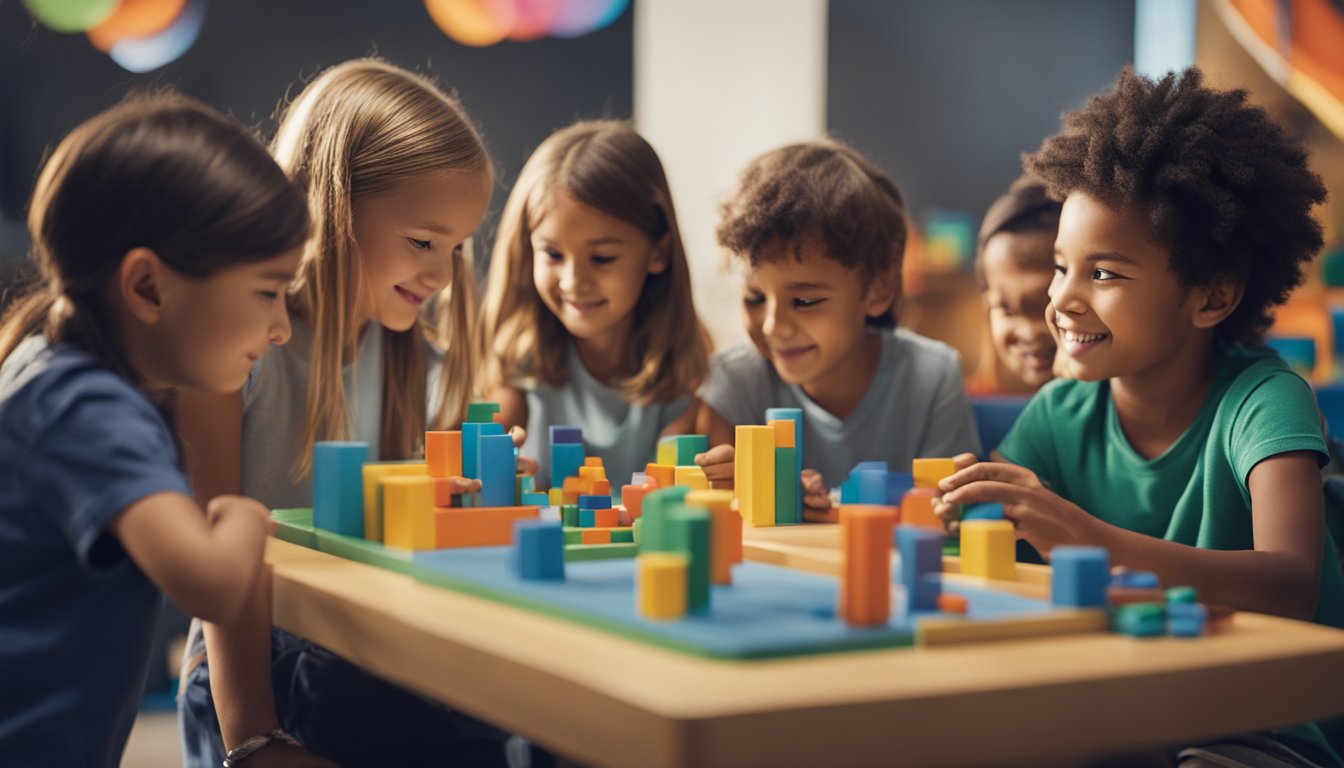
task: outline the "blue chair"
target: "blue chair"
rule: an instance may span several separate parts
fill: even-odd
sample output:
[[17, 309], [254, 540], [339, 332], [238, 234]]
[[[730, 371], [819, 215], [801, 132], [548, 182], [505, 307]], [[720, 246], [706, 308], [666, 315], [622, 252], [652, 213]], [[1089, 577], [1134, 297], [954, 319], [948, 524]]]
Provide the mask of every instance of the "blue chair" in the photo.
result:
[[1344, 439], [1344, 384], [1334, 383], [1315, 386], [1315, 391], [1319, 407], [1325, 419], [1329, 436], [1338, 440]]
[[999, 445], [1010, 430], [1030, 398], [1017, 396], [985, 396], [972, 398], [970, 403], [979, 436], [981, 441], [983, 457], [987, 457]]

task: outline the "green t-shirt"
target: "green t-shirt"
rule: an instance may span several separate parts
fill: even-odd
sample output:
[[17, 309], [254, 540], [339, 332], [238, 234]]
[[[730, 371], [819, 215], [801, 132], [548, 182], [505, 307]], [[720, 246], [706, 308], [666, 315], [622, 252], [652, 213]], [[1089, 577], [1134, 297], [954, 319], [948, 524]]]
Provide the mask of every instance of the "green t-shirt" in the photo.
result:
[[[1311, 387], [1271, 350], [1215, 347], [1215, 378], [1204, 403], [1190, 428], [1161, 455], [1148, 461], [1137, 453], [1124, 435], [1111, 399], [1109, 382], [1053, 381], [1034, 396], [998, 449], [1006, 460], [1031, 469], [1057, 493], [1109, 524], [1200, 548], [1227, 550], [1252, 549], [1254, 545], [1248, 477], [1252, 467], [1266, 458], [1289, 451], [1314, 450], [1322, 466], [1329, 460]], [[1320, 597], [1313, 621], [1344, 629], [1344, 575], [1328, 533], [1323, 544]], [[1339, 748], [1339, 722], [1323, 723], [1332, 744]], [[1296, 728], [1288, 733], [1316, 741]]]

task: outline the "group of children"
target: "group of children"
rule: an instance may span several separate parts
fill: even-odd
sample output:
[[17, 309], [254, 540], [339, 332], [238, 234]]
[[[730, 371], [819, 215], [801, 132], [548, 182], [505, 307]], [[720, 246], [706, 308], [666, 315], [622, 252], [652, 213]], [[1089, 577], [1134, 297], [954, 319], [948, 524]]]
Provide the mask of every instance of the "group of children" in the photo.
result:
[[[496, 183], [489, 151], [462, 105], [425, 77], [367, 58], [335, 66], [308, 84], [284, 112], [269, 153], [241, 126], [172, 93], [133, 98], [83, 123], [56, 148], [36, 184], [28, 219], [43, 284], [9, 310], [0, 328], [0, 634], [7, 650], [0, 662], [0, 762], [117, 765], [134, 716], [160, 593], [203, 621], [184, 658], [180, 715], [188, 765], [246, 765], [535, 764], [548, 756], [493, 728], [371, 677], [319, 647], [270, 627], [269, 586], [260, 569], [269, 509], [309, 505], [312, 444], [322, 440], [365, 440], [381, 460], [417, 456], [424, 431], [459, 424], [471, 398], [496, 399], [520, 449], [519, 470], [547, 477], [547, 425], [582, 424], [587, 451], [620, 478], [643, 466], [663, 434], [706, 433], [713, 448], [695, 458], [715, 484], [731, 485], [734, 425], [761, 423], [769, 406], [803, 409], [805, 505], [829, 511], [830, 491], [857, 461], [956, 455], [960, 471], [943, 482], [938, 510], [951, 524], [960, 504], [998, 500], [1020, 536], [1045, 555], [1057, 544], [1106, 545], [1114, 562], [1195, 587], [1211, 601], [1344, 627], [1344, 582], [1323, 528], [1319, 469], [1327, 457], [1310, 387], [1256, 342], [1323, 242], [1311, 209], [1326, 195], [1303, 150], [1240, 92], [1209, 89], [1194, 69], [1153, 82], [1127, 70], [1024, 161], [1027, 175], [988, 213], [978, 246], [977, 270], [1005, 367], [1038, 392], [991, 462], [983, 462], [955, 351], [896, 325], [908, 217], [899, 187], [860, 152], [829, 138], [782, 147], [751, 160], [722, 208], [717, 236], [743, 275], [742, 316], [751, 344], [714, 353], [693, 307], [689, 268], [666, 175], [653, 148], [623, 121], [585, 121], [555, 132], [536, 149], [507, 195], [480, 300], [470, 252]], [[1311, 725], [1259, 740], [1305, 761], [1329, 762], [1344, 735]]]

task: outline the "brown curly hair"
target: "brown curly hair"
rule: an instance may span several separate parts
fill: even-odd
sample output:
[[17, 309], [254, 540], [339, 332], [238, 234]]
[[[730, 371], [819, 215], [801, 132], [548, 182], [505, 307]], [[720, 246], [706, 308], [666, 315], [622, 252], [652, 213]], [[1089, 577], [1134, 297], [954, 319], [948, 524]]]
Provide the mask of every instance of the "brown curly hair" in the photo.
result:
[[[818, 241], [827, 256], [851, 271], [857, 269], [865, 282], [892, 269], [899, 274], [907, 237], [906, 208], [901, 192], [885, 173], [855, 149], [835, 139], [827, 138], [782, 147], [753, 159], [742, 172], [735, 194], [721, 206], [716, 236], [720, 245], [754, 265], [791, 256], [801, 264], [804, 244]], [[895, 326], [894, 308], [883, 316], [867, 318], [870, 325]]]
[[1258, 343], [1272, 321], [1272, 312], [1303, 279], [1303, 266], [1323, 247], [1322, 228], [1310, 211], [1327, 196], [1321, 178], [1309, 169], [1306, 150], [1260, 108], [1248, 104], [1246, 90], [1219, 90], [1203, 85], [1203, 74], [1194, 66], [1156, 81], [1140, 76], [1127, 65], [1109, 91], [1093, 96], [1083, 109], [1064, 115], [1064, 130], [1046, 140], [1037, 152], [1023, 155], [1024, 169], [1045, 184], [1051, 196], [1061, 200], [1077, 191], [1110, 205], [1141, 207], [1157, 235], [1171, 250], [1171, 268], [1186, 288], [1227, 280], [1245, 288], [1239, 305], [1214, 331], [1221, 343]]

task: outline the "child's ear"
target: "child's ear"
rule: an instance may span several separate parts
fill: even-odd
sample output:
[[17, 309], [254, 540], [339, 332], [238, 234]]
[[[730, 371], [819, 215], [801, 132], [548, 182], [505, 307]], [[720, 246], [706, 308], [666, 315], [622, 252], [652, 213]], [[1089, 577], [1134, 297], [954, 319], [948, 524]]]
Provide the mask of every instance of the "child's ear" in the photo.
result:
[[901, 273], [898, 268], [892, 268], [876, 274], [865, 293], [865, 312], [870, 317], [878, 317], [890, 311], [899, 297], [902, 286]]
[[1244, 294], [1245, 284], [1224, 280], [1197, 288], [1194, 323], [1197, 328], [1205, 329], [1213, 327], [1224, 320], [1236, 309]]
[[665, 233], [654, 245], [648, 271], [649, 274], [661, 274], [670, 266], [672, 247], [672, 235], [670, 231]]
[[127, 252], [123, 258], [117, 273], [117, 288], [122, 301], [134, 316], [147, 325], [155, 325], [162, 315], [161, 283], [164, 266], [158, 255], [148, 248], [138, 247]]

